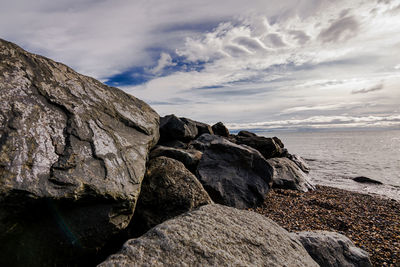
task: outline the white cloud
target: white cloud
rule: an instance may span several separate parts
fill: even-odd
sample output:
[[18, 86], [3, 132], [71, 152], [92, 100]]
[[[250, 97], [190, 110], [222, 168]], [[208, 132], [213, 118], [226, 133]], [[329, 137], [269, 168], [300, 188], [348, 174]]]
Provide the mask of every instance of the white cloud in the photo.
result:
[[[341, 116], [361, 118], [383, 114], [398, 114], [399, 110], [400, 93], [398, 87], [400, 80], [399, 66], [400, 42], [400, 29], [397, 24], [398, 17], [396, 1], [386, 2], [364, 1], [298, 0], [294, 6], [291, 0], [255, 0], [245, 4], [242, 0], [198, 1], [190, 0], [148, 1], [108, 0], [34, 1], [23, 0], [3, 2], [0, 11], [0, 36], [21, 45], [25, 48], [63, 62], [86, 74], [103, 80], [138, 66], [156, 78], [138, 86], [124, 86], [124, 90], [151, 103], [161, 115], [172, 113], [206, 121], [242, 122], [303, 120], [311, 124], [308, 118], [321, 116], [325, 118]], [[382, 81], [386, 81], [384, 90], [375, 89]], [[377, 121], [383, 125], [389, 121]], [[182, 64], [188, 67], [179, 69]], [[351, 124], [365, 122], [347, 122]]]
[[330, 128], [354, 128], [377, 127], [396, 127], [400, 126], [400, 114], [395, 115], [383, 116], [367, 116], [363, 117], [345, 116], [314, 116], [303, 119], [295, 119], [275, 121], [268, 121], [252, 123], [244, 123], [240, 124], [236, 123], [227, 124], [227, 127], [232, 130], [247, 129], [254, 129], [259, 131], [266, 130], [275, 130], [284, 129], [288, 130], [292, 129], [307, 128], [321, 129]]
[[176, 62], [175, 64], [172, 60], [172, 58], [169, 54], [162, 52], [156, 66], [154, 68], [150, 69], [150, 72], [154, 74], [160, 74], [164, 68], [171, 66], [176, 66]]

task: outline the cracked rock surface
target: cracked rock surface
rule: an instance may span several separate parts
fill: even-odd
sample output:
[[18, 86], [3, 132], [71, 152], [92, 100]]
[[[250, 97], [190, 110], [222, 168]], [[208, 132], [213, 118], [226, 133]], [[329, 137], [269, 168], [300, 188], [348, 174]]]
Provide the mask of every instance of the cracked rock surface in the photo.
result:
[[144, 235], [138, 238], [129, 240], [125, 243], [121, 251], [109, 257], [106, 261], [99, 265], [100, 267], [117, 266], [252, 266], [319, 266], [310, 256], [298, 240], [292, 238], [288, 232], [266, 217], [256, 213], [215, 204], [210, 204], [167, 221], [153, 228]]
[[[132, 215], [145, 171], [145, 165], [148, 152], [158, 141], [159, 115], [145, 103], [115, 88], [109, 87], [92, 78], [81, 75], [64, 65], [40, 56], [29, 53], [15, 45], [0, 39], [0, 244], [0, 253], [12, 253], [8, 258], [31, 260], [29, 255], [16, 255], [19, 248], [37, 250], [33, 262], [40, 262], [39, 258], [46, 258], [48, 252], [40, 251], [45, 246], [53, 246], [52, 240], [58, 240], [57, 246], [70, 247], [84, 253], [86, 249], [95, 251], [111, 235], [126, 227]], [[38, 234], [45, 234], [44, 225], [48, 228], [49, 238], [37, 236], [33, 233], [27, 234], [26, 228], [36, 229]], [[4, 242], [9, 242], [7, 249], [3, 249]], [[6, 259], [0, 254], [0, 264]]]

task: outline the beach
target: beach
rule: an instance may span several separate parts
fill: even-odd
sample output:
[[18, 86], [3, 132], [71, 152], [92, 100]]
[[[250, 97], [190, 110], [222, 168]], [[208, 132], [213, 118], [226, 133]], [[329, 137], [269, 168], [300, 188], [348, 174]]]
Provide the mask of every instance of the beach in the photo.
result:
[[370, 255], [372, 263], [376, 266], [400, 266], [400, 202], [369, 195], [323, 186], [317, 186], [317, 190], [303, 193], [297, 191], [276, 189], [270, 191], [263, 205], [253, 210], [270, 218], [287, 230], [292, 232], [312, 230], [322, 230], [335, 231], [345, 235], [351, 239], [357, 246], [367, 251]]

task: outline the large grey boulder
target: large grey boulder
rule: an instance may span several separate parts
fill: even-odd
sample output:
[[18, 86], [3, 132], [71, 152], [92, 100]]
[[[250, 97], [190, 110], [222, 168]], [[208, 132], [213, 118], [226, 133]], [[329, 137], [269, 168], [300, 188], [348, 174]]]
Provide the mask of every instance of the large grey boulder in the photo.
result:
[[368, 267], [372, 266], [368, 253], [354, 245], [352, 241], [345, 236], [336, 232], [320, 231], [306, 231], [304, 232], [292, 233], [293, 238], [297, 238], [303, 245], [310, 255], [320, 266], [333, 267]]
[[158, 157], [151, 160], [148, 165], [145, 178], [142, 184], [141, 192], [131, 226], [132, 232], [135, 236], [139, 236], [151, 228], [171, 218], [196, 208], [203, 205], [212, 203], [212, 201], [197, 178], [189, 171], [185, 167], [181, 162], [167, 157]]
[[272, 184], [272, 168], [270, 165], [258, 151], [249, 147], [237, 145], [228, 141], [221, 137], [204, 134], [196, 142], [203, 144], [204, 153], [197, 167], [197, 175], [206, 190], [214, 201], [218, 203], [242, 209], [257, 206], [263, 202], [269, 189]]
[[195, 211], [190, 212], [165, 222], [152, 229], [140, 238], [130, 240], [125, 243], [121, 251], [111, 256], [99, 266], [103, 267], [116, 266], [268, 266], [272, 267], [291, 266], [318, 266], [297, 240], [291, 238], [288, 232], [266, 217], [256, 213], [213, 204], [202, 207]]
[[27, 264], [35, 266], [52, 265], [70, 258], [72, 262], [78, 257], [88, 258], [87, 253], [99, 249], [107, 239], [127, 226], [132, 216], [142, 180], [144, 176], [147, 153], [157, 143], [159, 136], [159, 116], [146, 103], [115, 88], [109, 87], [92, 78], [81, 75], [64, 65], [40, 56], [28, 53], [14, 44], [0, 40], [0, 258], [0, 265], [6, 266]]
[[157, 146], [152, 150], [150, 154], [150, 158], [155, 158], [161, 156], [163, 156], [175, 159], [183, 163], [184, 164], [186, 168], [193, 172], [195, 172], [195, 171], [200, 160], [202, 156], [202, 152], [199, 151], [195, 149], [187, 149], [177, 148], [162, 146], [158, 145], [160, 146]]
[[272, 166], [273, 170], [273, 188], [288, 189], [297, 190], [302, 192], [306, 192], [309, 190], [315, 190], [315, 186], [309, 181], [307, 174], [302, 171], [293, 161], [287, 158], [272, 158], [267, 160], [270, 165]]

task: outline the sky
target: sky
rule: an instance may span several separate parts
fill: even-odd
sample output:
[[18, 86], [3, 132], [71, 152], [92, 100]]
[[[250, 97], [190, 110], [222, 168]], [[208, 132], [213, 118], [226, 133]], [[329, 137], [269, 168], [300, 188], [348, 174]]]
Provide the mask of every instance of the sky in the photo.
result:
[[174, 114], [209, 123], [224, 122], [231, 130], [248, 129], [258, 131], [375, 128], [400, 128], [400, 0], [253, 0], [249, 1], [237, 0], [134, 0], [16, 0], [10, 1], [0, 0], [0, 38], [13, 42], [31, 52], [43, 55], [68, 65], [80, 73], [94, 77], [111, 86], [117, 87], [147, 102], [161, 115]]

